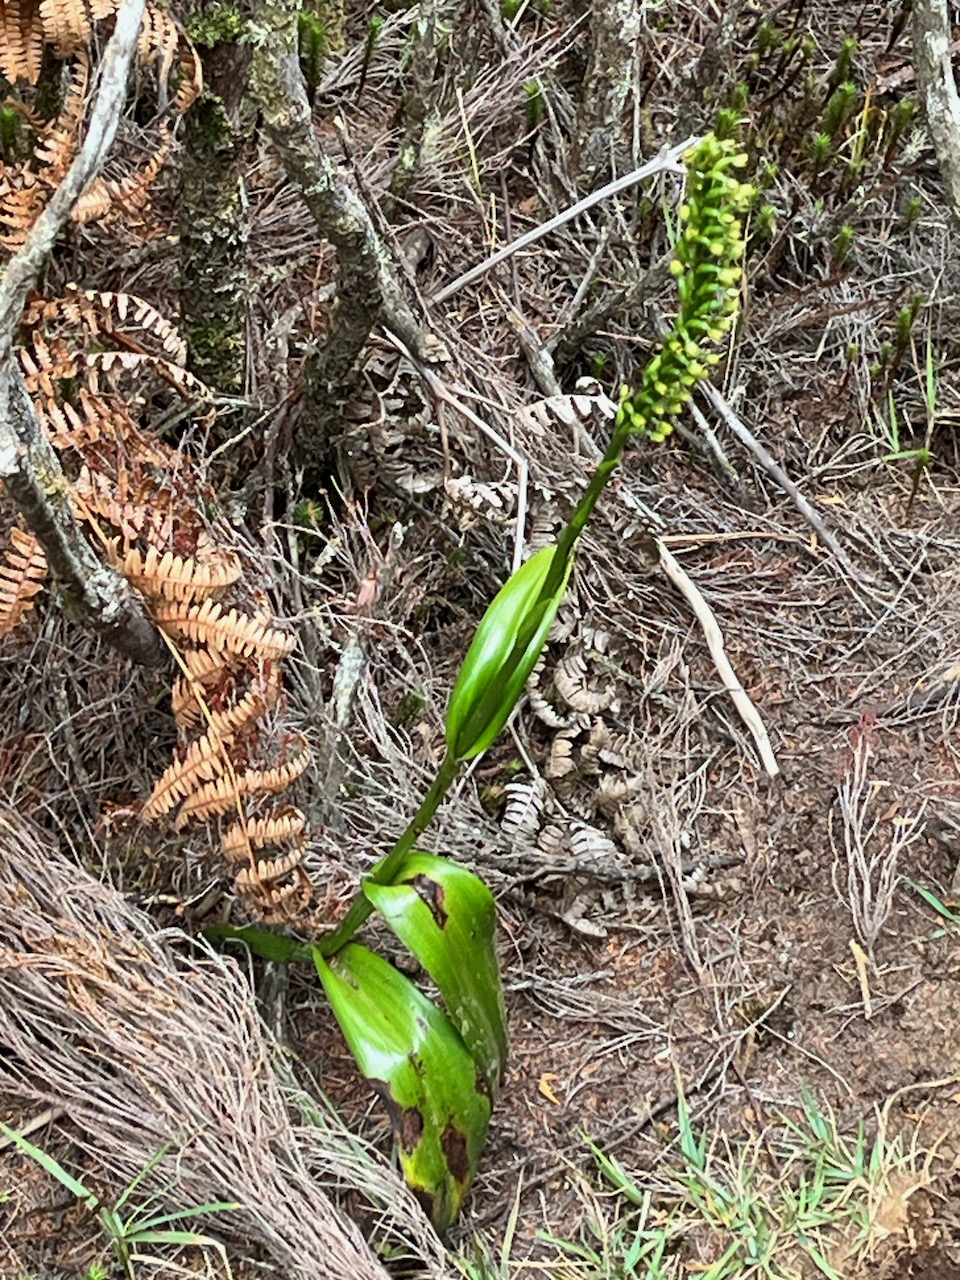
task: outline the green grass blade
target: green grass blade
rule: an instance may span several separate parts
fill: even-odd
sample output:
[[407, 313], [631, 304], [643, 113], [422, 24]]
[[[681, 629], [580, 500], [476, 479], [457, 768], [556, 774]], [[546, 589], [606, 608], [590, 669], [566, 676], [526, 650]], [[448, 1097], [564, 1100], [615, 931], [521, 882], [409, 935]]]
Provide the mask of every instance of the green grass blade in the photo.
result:
[[19, 1133], [0, 1121], [0, 1131], [24, 1153], [38, 1163], [42, 1168], [82, 1201], [92, 1211], [97, 1209], [100, 1203], [99, 1198], [69, 1173], [51, 1156], [31, 1143]]

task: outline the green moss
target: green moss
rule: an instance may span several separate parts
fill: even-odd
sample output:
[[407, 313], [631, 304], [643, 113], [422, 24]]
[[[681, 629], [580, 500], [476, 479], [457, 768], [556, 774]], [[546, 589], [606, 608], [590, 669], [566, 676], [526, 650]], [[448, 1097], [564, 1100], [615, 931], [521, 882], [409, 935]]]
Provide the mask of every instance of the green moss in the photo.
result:
[[211, 48], [220, 43], [240, 41], [246, 33], [247, 23], [239, 11], [231, 5], [216, 1], [204, 7], [203, 11], [192, 18], [187, 24], [187, 32], [193, 43], [200, 47]]

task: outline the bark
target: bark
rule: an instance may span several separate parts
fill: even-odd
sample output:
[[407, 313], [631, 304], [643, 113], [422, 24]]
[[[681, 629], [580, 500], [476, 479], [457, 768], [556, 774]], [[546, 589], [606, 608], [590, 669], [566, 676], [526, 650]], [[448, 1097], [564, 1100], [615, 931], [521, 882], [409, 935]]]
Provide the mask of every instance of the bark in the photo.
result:
[[954, 76], [950, 51], [951, 31], [947, 0], [914, 0], [912, 29], [914, 68], [918, 85], [922, 93], [927, 121], [943, 179], [946, 198], [955, 220], [960, 222], [960, 98]]
[[347, 175], [321, 150], [297, 56], [297, 0], [261, 0], [252, 32], [254, 51], [251, 67], [251, 88], [266, 130], [294, 187], [298, 190], [321, 231], [337, 250], [339, 269], [337, 304], [324, 345], [308, 372], [309, 395], [297, 445], [298, 457], [308, 470], [326, 452], [326, 437], [331, 418], [337, 416], [337, 402], [371, 331], [382, 322], [401, 337], [407, 346], [425, 360], [437, 359], [437, 345], [418, 323], [406, 302], [388, 253], [375, 229], [367, 207], [349, 185]]
[[441, 0], [420, 0], [411, 35], [412, 50], [407, 71], [407, 81], [401, 109], [405, 130], [390, 183], [390, 194], [394, 197], [404, 197], [419, 167], [427, 120], [436, 116], [436, 75], [438, 59], [438, 13]]
[[575, 169], [580, 178], [586, 178], [608, 163], [613, 142], [620, 134], [621, 115], [638, 78], [641, 20], [637, 0], [604, 0], [593, 5], [590, 20], [591, 35], [589, 61], [574, 126]]
[[[203, 66], [204, 91], [184, 120], [180, 202], [181, 311], [191, 371], [221, 392], [238, 393], [243, 389], [245, 369], [248, 217], [243, 192], [244, 159], [255, 130], [255, 115], [244, 96], [252, 50], [237, 39], [217, 39], [218, 31], [208, 25], [204, 39], [204, 11], [211, 8], [222, 21], [223, 5], [205, 3], [190, 26], [197, 31]], [[237, 14], [238, 29], [245, 25]]]
[[7, 414], [0, 426], [0, 475], [9, 494], [43, 548], [50, 573], [56, 585], [61, 605], [70, 618], [96, 631], [124, 656], [146, 666], [161, 666], [167, 656], [158, 633], [124, 578], [101, 563], [78, 529], [69, 504], [68, 487], [56, 455], [39, 422], [18, 368], [11, 358], [0, 375], [0, 396], [7, 404]]
[[124, 0], [113, 34], [101, 61], [99, 87], [83, 144], [63, 180], [20, 249], [9, 262], [0, 285], [0, 479], [40, 543], [66, 609], [76, 621], [102, 634], [122, 654], [146, 665], [159, 665], [164, 658], [159, 636], [123, 577], [100, 563], [79, 529], [70, 509], [66, 481], [57, 458], [38, 421], [14, 356], [13, 337], [27, 297], [75, 204], [102, 167], [116, 133], [144, 8], [144, 0]]

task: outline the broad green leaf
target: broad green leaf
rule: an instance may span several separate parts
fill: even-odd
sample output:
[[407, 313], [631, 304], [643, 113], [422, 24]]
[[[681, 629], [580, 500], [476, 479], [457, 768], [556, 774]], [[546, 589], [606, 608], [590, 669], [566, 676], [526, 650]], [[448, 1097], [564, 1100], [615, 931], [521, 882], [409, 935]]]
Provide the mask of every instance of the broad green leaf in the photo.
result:
[[508, 579], [484, 614], [460, 670], [447, 714], [446, 739], [453, 758], [464, 761], [481, 753], [494, 741], [508, 720], [541, 653], [565, 590], [573, 563], [570, 559], [557, 589], [547, 596], [542, 593], [558, 547], [550, 544], [528, 560]]
[[418, 959], [439, 988], [450, 1017], [484, 1075], [491, 1094], [497, 1093], [507, 1054], [507, 1029], [499, 965], [495, 947], [496, 911], [492, 894], [477, 876], [446, 859], [416, 851], [404, 862], [399, 882], [391, 885], [365, 883], [364, 892], [398, 937]]
[[314, 947], [314, 960], [330, 1004], [361, 1072], [383, 1096], [391, 1116], [401, 1164], [407, 1181], [424, 1204], [437, 1230], [444, 1231], [453, 1223], [468, 1192], [485, 1139], [491, 1108], [485, 1082], [461, 1037], [446, 1015], [388, 962], [359, 944], [349, 944], [328, 960]]

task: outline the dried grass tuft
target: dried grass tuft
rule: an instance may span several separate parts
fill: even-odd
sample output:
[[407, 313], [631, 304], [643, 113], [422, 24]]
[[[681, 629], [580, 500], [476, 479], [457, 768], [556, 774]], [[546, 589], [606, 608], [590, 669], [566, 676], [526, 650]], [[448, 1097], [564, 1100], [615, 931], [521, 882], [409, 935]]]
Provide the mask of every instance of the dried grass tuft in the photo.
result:
[[243, 1208], [217, 1218], [217, 1228], [261, 1245], [282, 1274], [307, 1280], [384, 1280], [385, 1274], [359, 1230], [329, 1193], [350, 1194], [352, 1207], [363, 1214], [377, 1242], [416, 1259], [424, 1277], [443, 1276], [443, 1249], [412, 1195], [376, 1154], [349, 1135], [322, 1100], [311, 1101], [312, 1126], [294, 1126], [288, 1111], [289, 1096], [275, 1069], [273, 1049], [258, 1017], [251, 993], [235, 963], [210, 953], [173, 928], [158, 934], [151, 921], [64, 856], [58, 847], [7, 807], [0, 807], [0, 1090], [21, 1103], [59, 1106], [84, 1130], [107, 1175], [123, 1186], [167, 1143], [169, 1147], [144, 1186], [159, 1191], [171, 1211], [216, 1200], [237, 1200]]

